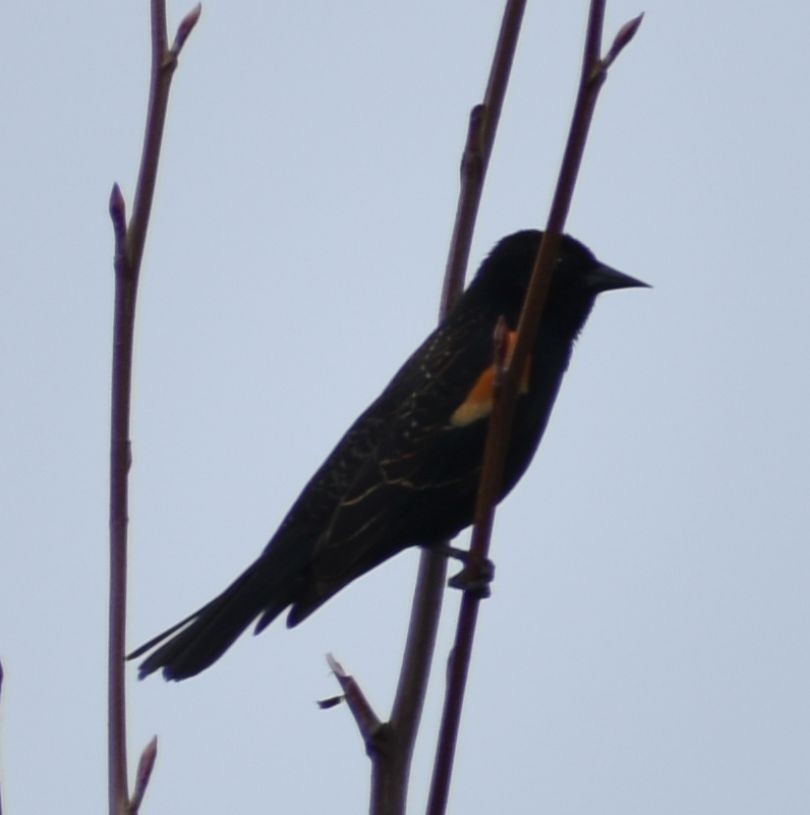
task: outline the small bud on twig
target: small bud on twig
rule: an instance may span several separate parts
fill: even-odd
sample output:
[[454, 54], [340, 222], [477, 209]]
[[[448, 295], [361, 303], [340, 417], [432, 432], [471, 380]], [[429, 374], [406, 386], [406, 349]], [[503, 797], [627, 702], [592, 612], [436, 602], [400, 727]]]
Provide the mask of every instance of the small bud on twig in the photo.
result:
[[109, 202], [109, 211], [113, 226], [116, 244], [123, 244], [126, 234], [126, 203], [118, 183], [114, 183], [111, 192]]
[[643, 12], [636, 17], [628, 21], [619, 29], [609, 50], [607, 55], [602, 61], [603, 70], [609, 68], [622, 51], [630, 42], [638, 31], [644, 16]]
[[141, 754], [137, 770], [134, 791], [128, 809], [130, 815], [137, 815], [152, 773], [156, 759], [157, 753], [157, 736], [154, 736], [146, 746]]
[[200, 17], [202, 8], [199, 2], [192, 10], [188, 12], [179, 25], [175, 37], [171, 50], [175, 56], [179, 55], [188, 37], [196, 25]]

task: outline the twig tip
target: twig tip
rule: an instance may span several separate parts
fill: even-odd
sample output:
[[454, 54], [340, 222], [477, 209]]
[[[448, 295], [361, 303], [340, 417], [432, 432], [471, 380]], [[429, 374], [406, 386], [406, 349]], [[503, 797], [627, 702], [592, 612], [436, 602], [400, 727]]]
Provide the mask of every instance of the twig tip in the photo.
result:
[[199, 3], [189, 11], [179, 24], [173, 45], [171, 50], [176, 55], [180, 53], [188, 37], [191, 33], [199, 20], [203, 6]]
[[331, 653], [327, 653], [325, 657], [331, 671], [339, 678], [347, 678], [348, 675], [341, 664], [336, 659]]
[[612, 63], [635, 36], [644, 18], [644, 11], [640, 14], [624, 23], [616, 34], [607, 56], [604, 61], [606, 67]]
[[123, 194], [117, 182], [114, 182], [109, 199], [109, 208], [110, 214], [113, 220], [125, 220], [126, 205]]
[[154, 764], [157, 755], [158, 741], [157, 734], [147, 743], [142, 752], [139, 761], [139, 773], [143, 770], [151, 770]]
[[156, 761], [158, 744], [158, 737], [155, 735], [144, 748], [140, 757], [137, 770], [134, 791], [129, 805], [128, 812], [132, 815], [136, 815], [140, 807], [150, 779]]
[[112, 223], [115, 238], [116, 266], [121, 262], [125, 254], [126, 235], [127, 231], [126, 224], [126, 205], [124, 197], [118, 184], [114, 182], [111, 192], [109, 202], [109, 211]]

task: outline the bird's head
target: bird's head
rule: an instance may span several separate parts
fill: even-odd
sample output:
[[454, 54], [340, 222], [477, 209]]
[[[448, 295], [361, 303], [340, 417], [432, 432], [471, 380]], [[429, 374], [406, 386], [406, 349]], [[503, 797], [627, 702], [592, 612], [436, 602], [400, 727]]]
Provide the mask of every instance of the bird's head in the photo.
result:
[[[584, 323], [598, 294], [608, 290], [635, 287], [647, 287], [647, 284], [614, 269], [599, 261], [585, 245], [568, 235], [562, 235], [543, 318], [545, 324], [558, 324], [565, 333], [575, 337]], [[500, 240], [482, 264], [466, 293], [497, 315], [502, 313], [512, 327], [516, 326], [543, 233], [537, 230], [526, 230], [512, 234]]]

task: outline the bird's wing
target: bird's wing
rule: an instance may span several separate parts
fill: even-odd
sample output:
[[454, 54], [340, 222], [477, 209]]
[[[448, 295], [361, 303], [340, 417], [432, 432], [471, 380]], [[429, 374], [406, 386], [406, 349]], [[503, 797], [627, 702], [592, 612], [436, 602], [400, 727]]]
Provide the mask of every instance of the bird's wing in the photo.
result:
[[475, 340], [480, 331], [480, 321], [461, 314], [436, 329], [400, 368], [378, 398], [359, 416], [305, 486], [267, 547], [267, 551], [287, 545], [288, 541], [300, 548], [300, 542], [321, 538], [344, 502], [355, 497], [379, 478], [375, 474], [381, 456], [398, 455], [397, 450], [409, 451], [429, 446], [436, 418], [441, 419], [450, 414], [477, 375], [480, 355], [491, 354], [491, 339], [479, 344]]
[[488, 413], [480, 406], [492, 360], [492, 340], [488, 326], [471, 319], [435, 332], [400, 370], [386, 390], [354, 426], [362, 429], [372, 418], [380, 422], [351, 478], [341, 485], [340, 494], [311, 551], [305, 591], [296, 599], [288, 624], [297, 623], [345, 584], [410, 544], [433, 542], [458, 531], [469, 522], [470, 506], [477, 486], [486, 422], [481, 421]]

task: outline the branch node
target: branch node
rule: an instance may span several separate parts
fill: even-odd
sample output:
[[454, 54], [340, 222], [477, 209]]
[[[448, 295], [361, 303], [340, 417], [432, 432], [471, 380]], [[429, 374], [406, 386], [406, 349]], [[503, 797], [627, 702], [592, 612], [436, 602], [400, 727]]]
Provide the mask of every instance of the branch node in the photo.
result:
[[178, 54], [173, 48], [163, 53], [160, 63], [160, 71], [163, 73], [173, 73], [177, 66], [178, 62]]
[[387, 759], [394, 755], [395, 750], [394, 735], [394, 728], [390, 722], [385, 722], [378, 725], [365, 741], [367, 755], [373, 761], [380, 758]]

